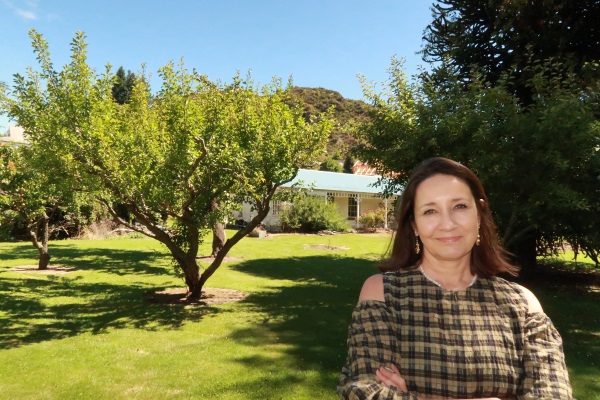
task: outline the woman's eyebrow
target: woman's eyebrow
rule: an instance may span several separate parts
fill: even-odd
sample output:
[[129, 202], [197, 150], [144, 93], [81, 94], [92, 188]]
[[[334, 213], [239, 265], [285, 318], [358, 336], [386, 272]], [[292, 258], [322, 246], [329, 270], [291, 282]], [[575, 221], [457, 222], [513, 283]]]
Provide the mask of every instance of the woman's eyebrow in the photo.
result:
[[[417, 208], [420, 208], [428, 206], [433, 206], [437, 204], [437, 202], [433, 201], [423, 204], [419, 205], [417, 205]], [[462, 197], [458, 197], [450, 200], [452, 202], [464, 201], [468, 201], [470, 199]]]

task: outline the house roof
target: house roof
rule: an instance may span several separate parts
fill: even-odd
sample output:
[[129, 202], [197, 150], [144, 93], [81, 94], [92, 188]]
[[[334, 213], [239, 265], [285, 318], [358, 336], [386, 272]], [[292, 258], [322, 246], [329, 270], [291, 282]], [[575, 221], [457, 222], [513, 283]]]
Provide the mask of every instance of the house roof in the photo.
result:
[[281, 186], [285, 187], [289, 187], [303, 180], [302, 186], [306, 187], [312, 184], [315, 190], [340, 191], [346, 192], [378, 194], [382, 192], [382, 188], [375, 186], [380, 177], [376, 175], [367, 176], [365, 175], [356, 175], [352, 174], [313, 170], [299, 169], [298, 173], [295, 179]]
[[372, 166], [367, 163], [357, 161], [353, 166], [352, 168], [353, 174], [360, 175], [376, 175], [376, 169]]

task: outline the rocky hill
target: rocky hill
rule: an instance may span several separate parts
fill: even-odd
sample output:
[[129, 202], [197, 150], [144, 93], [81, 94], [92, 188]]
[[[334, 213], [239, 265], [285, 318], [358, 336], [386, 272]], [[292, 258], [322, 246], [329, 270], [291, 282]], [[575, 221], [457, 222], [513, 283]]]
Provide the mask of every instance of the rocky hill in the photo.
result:
[[294, 87], [292, 90], [292, 99], [304, 105], [304, 116], [307, 121], [320, 113], [325, 112], [334, 105], [334, 116], [336, 124], [331, 134], [327, 148], [327, 153], [320, 162], [327, 158], [331, 158], [335, 160], [343, 161], [348, 149], [355, 142], [355, 137], [352, 131], [352, 127], [359, 123], [368, 121], [369, 117], [368, 114], [371, 107], [363, 101], [344, 98], [340, 93], [329, 89], [319, 88]]

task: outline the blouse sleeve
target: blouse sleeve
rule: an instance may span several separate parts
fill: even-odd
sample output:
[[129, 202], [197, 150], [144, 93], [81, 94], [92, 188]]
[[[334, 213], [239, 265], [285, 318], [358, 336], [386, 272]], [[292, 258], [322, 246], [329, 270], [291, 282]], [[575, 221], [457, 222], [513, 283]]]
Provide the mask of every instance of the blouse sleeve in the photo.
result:
[[339, 399], [356, 400], [376, 399], [381, 400], [417, 400], [417, 395], [399, 391], [395, 388], [389, 388], [377, 381], [375, 373], [378, 368], [393, 363], [398, 365], [397, 358], [398, 353], [396, 335], [393, 328], [392, 315], [385, 303], [378, 301], [361, 301], [356, 307], [353, 313], [348, 335], [348, 357], [347, 362], [342, 371], [338, 388]]
[[536, 313], [528, 316], [524, 328], [525, 337], [523, 363], [524, 361], [525, 376], [523, 384], [523, 395], [518, 398], [524, 400], [557, 399], [572, 400], [572, 392], [565, 362], [561, 337], [548, 316], [543, 313]]

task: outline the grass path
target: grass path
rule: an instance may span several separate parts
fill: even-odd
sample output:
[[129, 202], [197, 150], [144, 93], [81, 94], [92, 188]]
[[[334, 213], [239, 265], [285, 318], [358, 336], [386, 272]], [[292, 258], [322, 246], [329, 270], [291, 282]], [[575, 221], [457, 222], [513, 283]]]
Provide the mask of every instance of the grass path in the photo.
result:
[[[20, 265], [35, 264], [35, 250], [27, 243], [0, 243], [0, 399], [332, 399], [336, 399], [335, 386], [345, 355], [346, 328], [360, 287], [365, 278], [374, 273], [374, 263], [387, 247], [390, 237], [379, 235], [349, 235], [329, 236], [281, 235], [262, 239], [245, 238], [229, 253], [235, 260], [222, 266], [208, 282], [207, 286], [240, 290], [249, 294], [243, 301], [208, 307], [155, 304], [142, 300], [150, 290], [183, 286], [183, 280], [174, 275], [169, 256], [159, 244], [147, 239], [114, 239], [99, 241], [64, 241], [51, 243], [52, 264], [74, 269], [62, 275], [44, 275], [9, 269]], [[596, 294], [541, 286], [533, 288], [563, 335], [570, 371], [578, 399], [600, 400], [600, 321], [600, 299]]]

